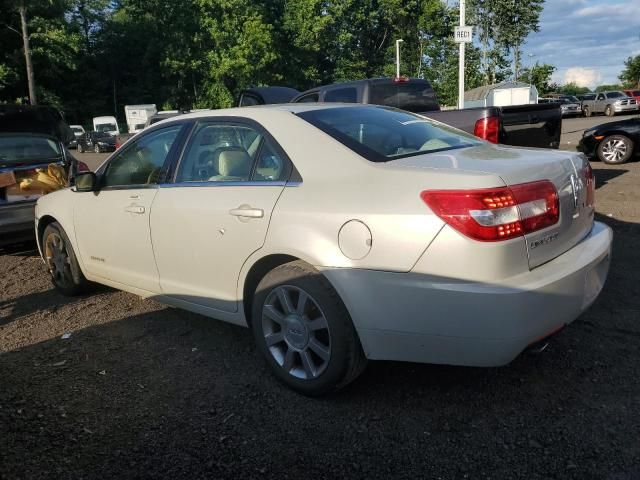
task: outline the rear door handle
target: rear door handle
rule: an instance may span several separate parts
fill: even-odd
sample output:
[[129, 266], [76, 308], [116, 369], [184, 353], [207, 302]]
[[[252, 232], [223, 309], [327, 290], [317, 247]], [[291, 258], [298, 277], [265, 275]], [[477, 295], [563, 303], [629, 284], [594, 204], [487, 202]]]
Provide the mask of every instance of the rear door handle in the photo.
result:
[[234, 216], [252, 218], [260, 218], [264, 217], [264, 211], [261, 209], [253, 208], [247, 205], [243, 205], [239, 207], [231, 210], [228, 213]]
[[125, 211], [131, 213], [139, 214], [143, 214], [145, 213], [145, 209], [143, 206], [139, 206], [131, 205], [132, 206], [125, 207]]

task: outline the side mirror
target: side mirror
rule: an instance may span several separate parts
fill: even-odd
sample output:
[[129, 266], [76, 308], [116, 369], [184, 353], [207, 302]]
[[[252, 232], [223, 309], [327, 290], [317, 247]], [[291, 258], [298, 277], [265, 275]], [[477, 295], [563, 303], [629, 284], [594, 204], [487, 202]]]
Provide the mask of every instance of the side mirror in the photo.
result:
[[97, 184], [97, 178], [94, 172], [78, 172], [75, 177], [75, 187], [74, 191], [79, 192], [91, 192], [96, 190]]

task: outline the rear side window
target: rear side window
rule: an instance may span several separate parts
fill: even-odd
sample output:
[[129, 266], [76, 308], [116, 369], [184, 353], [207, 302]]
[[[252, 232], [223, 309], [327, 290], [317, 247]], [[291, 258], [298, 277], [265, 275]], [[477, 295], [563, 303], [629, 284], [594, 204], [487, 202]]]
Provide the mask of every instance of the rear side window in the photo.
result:
[[483, 143], [477, 138], [454, 129], [410, 113], [389, 108], [379, 107], [355, 106], [308, 110], [297, 115], [326, 133], [352, 150], [372, 162], [382, 162], [414, 155], [474, 146]]
[[259, 105], [262, 103], [259, 98], [253, 95], [249, 94], [243, 94], [240, 101], [240, 105], [238, 106], [250, 106]]
[[260, 181], [278, 181], [284, 179], [287, 170], [284, 159], [269, 142], [262, 133], [248, 125], [223, 122], [207, 122], [200, 125], [191, 140], [178, 170], [176, 182], [243, 182], [251, 180]]
[[440, 109], [435, 93], [429, 83], [423, 81], [417, 82], [412, 82], [407, 82], [376, 84], [372, 84], [370, 88], [370, 97], [368, 103], [393, 107], [412, 112], [416, 112], [436, 111]]
[[316, 92], [304, 96], [298, 99], [295, 103], [317, 103], [319, 100], [319, 94]]
[[326, 92], [324, 97], [324, 101], [327, 102], [357, 103], [357, 89], [354, 87], [349, 87], [347, 88], [343, 88], [333, 89]]

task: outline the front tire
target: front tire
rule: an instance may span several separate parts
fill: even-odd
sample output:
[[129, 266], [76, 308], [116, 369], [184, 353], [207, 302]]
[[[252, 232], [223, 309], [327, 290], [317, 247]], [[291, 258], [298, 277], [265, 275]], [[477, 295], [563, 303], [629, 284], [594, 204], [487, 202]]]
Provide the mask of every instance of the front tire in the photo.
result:
[[605, 109], [604, 113], [605, 113], [606, 116], [613, 117], [615, 113], [614, 113], [613, 109], [609, 104]]
[[621, 135], [610, 135], [601, 141], [597, 149], [598, 158], [605, 163], [613, 165], [622, 164], [628, 161], [632, 156], [634, 149], [634, 144], [628, 137]]
[[79, 153], [84, 153], [84, 151], [85, 151], [83, 146], [79, 143], [78, 144], [77, 149]]
[[51, 276], [52, 282], [54, 286], [58, 291], [67, 296], [76, 296], [88, 290], [89, 282], [84, 276], [80, 268], [72, 246], [66, 234], [62, 228], [57, 222], [53, 222], [46, 227], [44, 231], [41, 244], [44, 257]]
[[353, 381], [365, 369], [366, 361], [357, 334], [345, 306], [327, 279], [311, 266], [300, 260], [279, 266], [267, 274], [258, 285], [254, 296], [252, 308], [252, 329], [257, 346], [274, 374], [283, 384], [304, 395], [315, 396], [338, 390]]
[[591, 117], [592, 113], [589, 107], [584, 107], [584, 108], [583, 112], [585, 117]]

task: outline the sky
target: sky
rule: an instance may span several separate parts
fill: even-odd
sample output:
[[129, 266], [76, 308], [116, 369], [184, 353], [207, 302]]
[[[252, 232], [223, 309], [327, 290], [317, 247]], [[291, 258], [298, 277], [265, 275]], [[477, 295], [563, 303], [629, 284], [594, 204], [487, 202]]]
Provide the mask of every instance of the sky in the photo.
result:
[[522, 59], [524, 68], [536, 62], [552, 64], [558, 68], [551, 79], [560, 84], [574, 82], [581, 86], [592, 88], [598, 85], [618, 83], [618, 76], [624, 68], [624, 62], [628, 57], [640, 54], [640, 0], [546, 0], [540, 23], [540, 32], [530, 34], [523, 49]]

